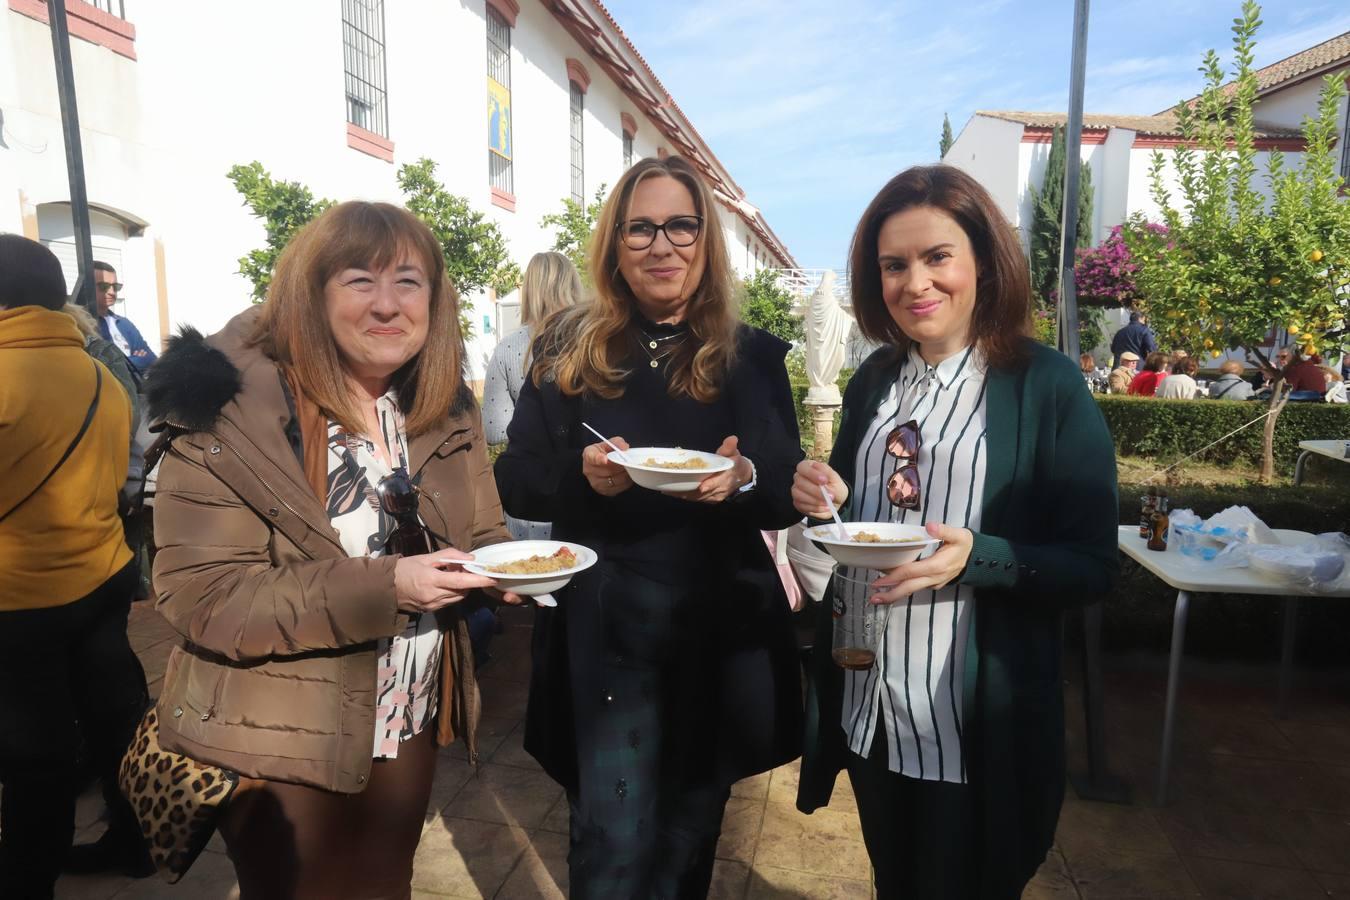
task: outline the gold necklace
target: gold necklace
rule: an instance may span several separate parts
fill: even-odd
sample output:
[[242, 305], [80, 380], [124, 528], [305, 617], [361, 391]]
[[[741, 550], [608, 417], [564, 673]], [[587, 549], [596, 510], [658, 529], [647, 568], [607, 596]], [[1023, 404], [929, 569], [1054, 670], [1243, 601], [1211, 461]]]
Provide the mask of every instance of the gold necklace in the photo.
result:
[[[638, 344], [649, 358], [650, 367], [654, 369], [658, 368], [661, 362], [673, 354], [680, 347], [679, 340], [686, 336], [683, 332], [660, 338], [654, 338], [639, 328], [638, 330], [646, 340], [638, 339]], [[658, 354], [651, 351], [658, 349], [663, 344], [672, 341], [677, 341], [663, 352]]]

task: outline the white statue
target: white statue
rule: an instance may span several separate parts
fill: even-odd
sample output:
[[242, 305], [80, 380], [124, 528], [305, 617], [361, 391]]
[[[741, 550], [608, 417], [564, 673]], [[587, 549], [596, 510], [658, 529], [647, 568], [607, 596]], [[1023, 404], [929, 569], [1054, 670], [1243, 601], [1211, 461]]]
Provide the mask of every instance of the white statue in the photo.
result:
[[805, 404], [819, 406], [839, 406], [842, 400], [836, 381], [845, 361], [846, 349], [853, 319], [838, 302], [834, 294], [835, 273], [827, 270], [809, 301], [804, 320], [806, 339], [806, 362], [809, 384]]

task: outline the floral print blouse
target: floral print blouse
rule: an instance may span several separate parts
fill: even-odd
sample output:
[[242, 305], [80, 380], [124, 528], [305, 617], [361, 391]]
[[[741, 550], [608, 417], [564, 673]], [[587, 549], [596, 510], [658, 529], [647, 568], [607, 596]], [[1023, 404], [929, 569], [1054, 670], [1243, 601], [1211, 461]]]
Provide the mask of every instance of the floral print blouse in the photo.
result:
[[[402, 634], [378, 642], [375, 728], [373, 758], [397, 758], [400, 743], [420, 733], [436, 715], [441, 644], [441, 635], [434, 615], [416, 615]], [[336, 422], [330, 421], [328, 435], [327, 513], [349, 557], [382, 555], [387, 537], [394, 527], [394, 520], [381, 510], [375, 487], [393, 468], [381, 460], [372, 441], [347, 432]], [[408, 454], [404, 420], [392, 391], [377, 399], [376, 408], [383, 438], [395, 467], [407, 467]]]

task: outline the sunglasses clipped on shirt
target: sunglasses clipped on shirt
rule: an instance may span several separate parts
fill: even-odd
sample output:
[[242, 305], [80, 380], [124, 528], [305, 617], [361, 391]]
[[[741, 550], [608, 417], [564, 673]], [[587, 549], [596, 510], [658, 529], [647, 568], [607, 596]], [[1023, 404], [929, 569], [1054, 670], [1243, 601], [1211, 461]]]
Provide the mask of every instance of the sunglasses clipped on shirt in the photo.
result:
[[401, 466], [379, 480], [375, 489], [382, 511], [394, 519], [396, 526], [386, 538], [385, 550], [386, 554], [415, 555], [431, 552], [433, 548], [428, 531], [418, 517], [419, 490], [413, 483], [405, 468]]
[[892, 505], [900, 509], [918, 509], [921, 501], [921, 484], [917, 461], [921, 440], [919, 426], [916, 420], [911, 419], [893, 429], [887, 436], [886, 449], [889, 455], [897, 459], [897, 467], [888, 480], [886, 488], [887, 496]]

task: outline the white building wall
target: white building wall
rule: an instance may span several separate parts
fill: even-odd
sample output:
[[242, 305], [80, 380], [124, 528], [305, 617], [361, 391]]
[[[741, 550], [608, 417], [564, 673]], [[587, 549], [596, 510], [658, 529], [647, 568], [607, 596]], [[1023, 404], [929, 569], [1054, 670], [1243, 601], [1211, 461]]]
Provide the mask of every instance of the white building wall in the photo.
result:
[[[1253, 111], [1255, 119], [1260, 123], [1297, 129], [1302, 127], [1304, 118], [1315, 116], [1324, 84], [1320, 76], [1276, 90], [1258, 99]], [[1344, 133], [1346, 109], [1346, 98], [1342, 96], [1339, 106], [1338, 121], [1341, 127], [1337, 134]], [[1350, 65], [1345, 70], [1350, 73]]]
[[[119, 277], [126, 285], [124, 311], [151, 341], [185, 323], [212, 332], [248, 304], [250, 285], [237, 273], [239, 257], [264, 243], [264, 231], [225, 176], [232, 165], [258, 160], [276, 179], [301, 181], [320, 198], [401, 201], [395, 178], [398, 165], [426, 156], [436, 162], [438, 179], [502, 226], [513, 259], [523, 268], [532, 254], [551, 247], [554, 235], [538, 223], [570, 196], [568, 56], [581, 61], [592, 78], [585, 99], [585, 191], [588, 202], [602, 184], [613, 187], [623, 169], [621, 112], [636, 120], [635, 159], [654, 154], [665, 142], [657, 129], [539, 3], [523, 3], [511, 37], [515, 211], [491, 206], [487, 160], [485, 0], [401, 0], [384, 4], [389, 136], [395, 145], [393, 164], [347, 147], [340, 6], [334, 2], [236, 0], [226, 13], [168, 0], [141, 0], [126, 6], [136, 28], [135, 61], [75, 37], [71, 40], [90, 205], [127, 214], [137, 233], [125, 240]], [[69, 198], [49, 27], [9, 9], [0, 9], [0, 98], [5, 146], [0, 146], [0, 230], [38, 235], [38, 207]], [[471, 298], [477, 337], [469, 352], [476, 378], [496, 341], [497, 316], [490, 297]], [[737, 269], [744, 269], [744, 221], [719, 211]]]
[[989, 191], [1008, 221], [1017, 222], [1022, 193], [1025, 189], [1025, 173], [1021, 167], [1019, 149], [1024, 128], [1021, 124], [976, 115], [966, 125], [944, 158], [945, 163], [959, 167], [974, 177]]
[[1096, 193], [1094, 207], [1096, 218], [1095, 243], [1104, 240], [1112, 227], [1121, 223], [1128, 217], [1129, 203], [1130, 170], [1129, 161], [1136, 132], [1126, 129], [1110, 129], [1097, 157], [1099, 164], [1095, 166], [1093, 174]]
[[[1024, 245], [1028, 239], [1033, 213], [1030, 186], [1034, 184], [1038, 190], [1042, 188], [1051, 145], [1050, 143], [1020, 143], [1020, 135], [1017, 155], [1020, 190], [1017, 206], [1017, 216], [1011, 221], [1021, 229]], [[1103, 160], [1106, 156], [1103, 145], [1085, 145], [1081, 146], [1080, 157], [1083, 163], [1091, 167], [1094, 196], [1092, 221], [1090, 225], [1094, 243], [1100, 238], [1102, 216], [1099, 201], [1100, 185], [1104, 172]]]

